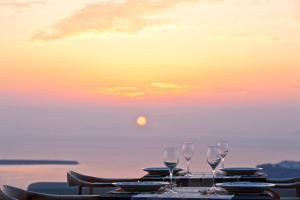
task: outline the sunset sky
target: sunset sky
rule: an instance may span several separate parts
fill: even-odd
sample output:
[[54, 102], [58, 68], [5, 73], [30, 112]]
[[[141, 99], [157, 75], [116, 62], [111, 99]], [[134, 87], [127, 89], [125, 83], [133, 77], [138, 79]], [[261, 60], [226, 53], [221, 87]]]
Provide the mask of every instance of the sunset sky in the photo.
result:
[[51, 102], [100, 103], [107, 102], [116, 103], [141, 101], [146, 102], [191, 102], [229, 103], [234, 102], [298, 102], [300, 98], [300, 2], [296, 0], [156, 0], [74, 0], [70, 1], [52, 0], [0, 0], [0, 102], [7, 103], [22, 101], [31, 103], [44, 101]]
[[[234, 166], [253, 166], [267, 162], [278, 162], [282, 160], [300, 160], [300, 0], [0, 0], [0, 159], [73, 159], [81, 162], [75, 170], [88, 174], [111, 177], [129, 175], [133, 177], [143, 174], [142, 167], [163, 166], [162, 153], [165, 146], [181, 146], [184, 141], [195, 141], [195, 155], [192, 161], [192, 169], [198, 171], [209, 169], [206, 160], [207, 145], [216, 145], [217, 140], [227, 140], [231, 144], [227, 161]], [[41, 167], [38, 175], [36, 168], [22, 170], [16, 167], [7, 166], [6, 170], [14, 170], [9, 175], [0, 165], [0, 173], [4, 182], [7, 178], [13, 184], [17, 183], [12, 177], [18, 175], [27, 181], [48, 181], [57, 177], [50, 174], [59, 174], [51, 165], [49, 175]], [[70, 166], [66, 166], [55, 181], [65, 181], [66, 170], [70, 170]], [[185, 162], [181, 157], [180, 166], [184, 168]], [[30, 179], [30, 172], [34, 178]]]

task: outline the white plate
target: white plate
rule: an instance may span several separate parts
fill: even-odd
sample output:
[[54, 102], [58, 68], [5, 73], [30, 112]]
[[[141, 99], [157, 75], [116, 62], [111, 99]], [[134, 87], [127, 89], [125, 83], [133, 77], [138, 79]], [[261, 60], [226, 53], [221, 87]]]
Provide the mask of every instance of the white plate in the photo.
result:
[[[151, 167], [147, 168], [143, 168], [143, 170], [147, 172], [150, 175], [168, 176], [169, 175], [169, 171], [168, 168], [164, 167]], [[175, 168], [173, 172], [174, 176], [175, 175], [179, 172], [185, 170], [182, 168]]]
[[223, 183], [217, 183], [216, 185], [219, 187], [221, 187], [228, 191], [228, 193], [233, 193], [237, 194], [242, 193], [261, 193], [265, 191], [267, 189], [271, 188], [275, 186], [275, 184], [269, 183], [251, 182], [227, 182]]
[[219, 169], [224, 172], [225, 172], [226, 175], [253, 175], [258, 172], [262, 170], [262, 168], [258, 168], [242, 167], [237, 168], [239, 167], [235, 168], [227, 168]]

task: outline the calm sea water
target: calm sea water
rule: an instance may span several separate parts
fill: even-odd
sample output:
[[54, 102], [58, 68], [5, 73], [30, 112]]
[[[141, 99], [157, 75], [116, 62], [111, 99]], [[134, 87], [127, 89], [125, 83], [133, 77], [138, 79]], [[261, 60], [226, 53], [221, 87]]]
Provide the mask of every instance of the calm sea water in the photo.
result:
[[[76, 160], [81, 164], [74, 166], [37, 166], [0, 166], [0, 184], [9, 184], [24, 187], [33, 182], [44, 181], [66, 181], [66, 173], [70, 170], [101, 177], [140, 177], [144, 175], [142, 167], [163, 166], [162, 155], [165, 146], [176, 146], [180, 149], [183, 142], [187, 140], [192, 140], [196, 144], [195, 154], [191, 161], [191, 171], [209, 171], [209, 167], [206, 161], [206, 152], [207, 146], [216, 144], [218, 140], [228, 140], [230, 147], [225, 166], [254, 166], [261, 163], [278, 162], [282, 160], [300, 160], [300, 103], [276, 104], [267, 103], [256, 105], [226, 105], [212, 106], [196, 104], [192, 105], [136, 105], [124, 106], [50, 105], [6, 105], [0, 106], [0, 159], [49, 159]], [[136, 126], [135, 120], [138, 115], [145, 115], [148, 119], [148, 124], [145, 128]], [[185, 161], [181, 156], [179, 165], [185, 168]]]
[[[19, 140], [14, 140], [14, 144], [7, 142], [0, 146], [2, 158], [17, 159], [70, 159], [79, 161], [80, 165], [65, 166], [47, 165], [7, 166], [0, 166], [0, 180], [1, 184], [9, 184], [19, 186], [25, 188], [31, 183], [41, 181], [66, 181], [66, 174], [68, 170], [74, 170], [83, 173], [101, 177], [140, 177], [144, 175], [142, 167], [163, 166], [162, 153], [165, 146], [177, 146], [180, 150], [181, 144], [185, 141], [185, 137], [140, 137], [134, 136], [120, 137], [112, 137], [108, 136], [64, 137], [30, 138]], [[232, 138], [229, 142], [230, 146], [230, 150], [226, 160], [226, 166], [254, 166], [257, 164], [271, 162], [278, 162], [282, 160], [300, 160], [299, 154], [300, 150], [299, 141], [294, 139], [282, 139], [278, 140], [269, 138], [253, 139], [246, 139]], [[206, 147], [216, 143], [217, 138], [200, 138], [188, 138], [194, 141], [196, 148], [194, 156], [191, 161], [191, 169], [194, 171], [209, 171], [209, 167], [206, 161]], [[181, 155], [179, 166], [185, 167], [185, 161]]]

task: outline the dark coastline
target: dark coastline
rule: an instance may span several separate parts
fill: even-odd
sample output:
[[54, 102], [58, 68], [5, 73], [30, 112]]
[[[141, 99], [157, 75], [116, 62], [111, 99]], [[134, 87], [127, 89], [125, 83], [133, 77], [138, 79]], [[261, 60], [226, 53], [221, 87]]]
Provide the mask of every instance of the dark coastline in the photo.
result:
[[22, 159], [0, 159], [0, 165], [78, 165], [79, 163], [78, 161], [72, 160], [40, 160]]
[[292, 161], [287, 160], [277, 163], [269, 163], [257, 165], [257, 167], [262, 168], [263, 168], [263, 171], [267, 174], [269, 178], [274, 178], [278, 179], [287, 178], [291, 178], [300, 177], [300, 161]]

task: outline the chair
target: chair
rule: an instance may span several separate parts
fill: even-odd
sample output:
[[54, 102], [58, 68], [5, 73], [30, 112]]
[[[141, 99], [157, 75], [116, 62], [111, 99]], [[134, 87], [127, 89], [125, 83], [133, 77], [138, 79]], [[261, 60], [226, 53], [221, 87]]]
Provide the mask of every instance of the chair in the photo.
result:
[[15, 198], [11, 197], [6, 194], [0, 189], [0, 199], [3, 200], [17, 200]]
[[266, 190], [266, 193], [273, 198], [271, 199], [273, 200], [280, 200], [280, 195], [278, 193], [271, 189], [267, 189], [269, 190]]
[[114, 178], [101, 178], [84, 175], [73, 171], [69, 171], [67, 174], [67, 181], [70, 187], [71, 186], [77, 186], [78, 188], [78, 195], [81, 195], [83, 187], [88, 187], [89, 189], [89, 194], [93, 194], [93, 188], [116, 187], [111, 183], [118, 182], [130, 182], [139, 181], [139, 179], [133, 179], [135, 178], [129, 179], [125, 179], [127, 178], [122, 179]]
[[8, 200], [101, 200], [101, 197], [97, 195], [53, 195], [41, 193], [32, 192], [23, 190], [19, 188], [14, 187], [12, 186], [4, 185], [2, 186], [2, 190], [0, 193], [1, 199]]

